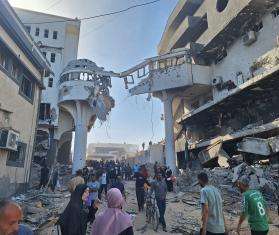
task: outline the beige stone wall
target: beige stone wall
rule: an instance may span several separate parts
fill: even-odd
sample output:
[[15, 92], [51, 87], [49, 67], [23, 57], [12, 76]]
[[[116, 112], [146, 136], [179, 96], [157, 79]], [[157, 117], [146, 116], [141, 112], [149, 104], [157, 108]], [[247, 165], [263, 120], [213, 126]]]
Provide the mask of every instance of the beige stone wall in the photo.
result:
[[[26, 151], [24, 168], [10, 167], [6, 165], [8, 151], [4, 150], [0, 150], [0, 185], [6, 187], [6, 186], [10, 189], [15, 189], [9, 185], [23, 184], [27, 182], [29, 177], [33, 148], [34, 139], [37, 120], [38, 105], [39, 101], [40, 91], [39, 87], [35, 83], [33, 103], [29, 102], [19, 94], [19, 85], [2, 71], [0, 71], [0, 102], [1, 108], [11, 112], [10, 116], [9, 127], [20, 133], [20, 141], [27, 144]], [[41, 81], [41, 77], [40, 73], [11, 38], [0, 25], [0, 36], [9, 47], [18, 57], [21, 61], [35, 77], [39, 81]], [[4, 188], [2, 189], [11, 192], [11, 190]]]
[[[39, 93], [39, 89], [37, 86], [35, 87], [33, 104], [32, 104], [22, 97], [19, 93], [19, 86], [10, 78], [1, 71], [0, 72], [0, 86], [1, 90], [0, 95], [0, 99], [1, 107], [11, 112], [10, 119], [10, 127], [20, 133], [20, 141], [21, 141], [27, 144], [25, 163], [25, 167], [29, 168], [30, 163], [32, 154], [34, 138], [37, 116]], [[17, 171], [17, 182], [20, 183], [26, 182], [29, 173], [28, 169], [24, 175], [25, 170], [23, 168], [15, 169], [12, 167], [5, 167], [6, 169], [1, 168], [0, 173], [0, 178], [4, 175], [8, 174], [13, 183], [15, 180], [15, 171]], [[2, 155], [0, 151], [0, 161], [4, 160], [1, 158], [6, 158], [7, 152], [2, 150]], [[7, 164], [0, 164], [0, 168], [4, 166]]]

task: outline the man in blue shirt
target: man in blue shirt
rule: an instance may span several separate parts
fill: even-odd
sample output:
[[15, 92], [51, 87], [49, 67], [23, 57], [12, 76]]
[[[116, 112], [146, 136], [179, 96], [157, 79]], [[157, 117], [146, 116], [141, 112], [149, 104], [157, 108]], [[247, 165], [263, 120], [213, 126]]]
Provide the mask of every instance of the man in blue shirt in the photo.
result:
[[0, 234], [7, 235], [33, 235], [33, 233], [31, 229], [25, 225], [19, 224], [19, 223], [22, 219], [22, 211], [18, 204], [8, 200], [1, 200], [0, 203]]

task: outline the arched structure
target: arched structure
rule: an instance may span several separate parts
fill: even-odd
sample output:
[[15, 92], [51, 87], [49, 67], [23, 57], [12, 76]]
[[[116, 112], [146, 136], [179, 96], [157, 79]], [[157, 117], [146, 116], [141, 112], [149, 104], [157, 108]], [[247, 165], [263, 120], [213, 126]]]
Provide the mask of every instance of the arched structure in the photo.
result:
[[74, 123], [75, 139], [73, 161], [73, 173], [77, 170], [82, 168], [85, 164], [87, 144], [87, 133], [92, 127], [97, 118], [102, 121], [106, 120], [108, 114], [114, 106], [114, 101], [110, 94], [109, 89], [111, 86], [111, 80], [110, 76], [114, 73], [105, 71], [103, 67], [99, 67], [93, 62], [86, 59], [78, 59], [70, 62], [63, 71], [60, 77], [59, 84], [58, 83], [59, 88], [58, 103], [60, 108], [68, 112], [73, 117]]

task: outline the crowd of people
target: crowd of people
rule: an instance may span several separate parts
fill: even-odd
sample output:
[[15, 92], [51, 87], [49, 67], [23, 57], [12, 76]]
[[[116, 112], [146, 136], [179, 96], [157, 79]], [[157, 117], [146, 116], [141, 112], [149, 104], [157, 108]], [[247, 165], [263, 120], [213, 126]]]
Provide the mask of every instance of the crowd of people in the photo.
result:
[[[64, 211], [60, 216], [57, 222], [60, 228], [62, 235], [85, 235], [89, 223], [92, 227], [91, 235], [134, 235], [131, 215], [125, 212], [125, 204], [126, 196], [124, 184], [121, 179], [130, 180], [135, 180], [135, 188], [139, 214], [144, 210], [146, 197], [154, 194], [159, 214], [159, 221], [162, 225], [163, 231], [167, 232], [167, 222], [165, 218], [167, 192], [174, 191], [174, 186], [175, 178], [172, 173], [171, 169], [165, 166], [161, 166], [157, 163], [154, 164], [154, 174], [150, 174], [145, 165], [134, 164], [132, 167], [124, 162], [112, 161], [106, 162], [94, 162], [89, 166], [77, 171], [75, 176], [68, 182], [68, 189], [71, 194], [70, 200]], [[200, 235], [227, 234], [225, 217], [223, 211], [223, 202], [221, 194], [217, 188], [210, 184], [207, 174], [202, 172], [198, 176], [198, 181], [201, 187], [200, 202], [202, 207], [201, 226]], [[267, 206], [262, 195], [259, 191], [249, 189], [249, 179], [246, 177], [240, 177], [236, 184], [243, 196], [242, 209], [238, 224], [235, 231], [240, 234], [242, 222], [247, 218], [250, 225], [252, 235], [265, 235], [269, 231]], [[30, 228], [21, 224], [22, 216], [22, 211], [19, 205], [9, 200], [0, 200], [0, 235], [32, 235], [33, 233]], [[107, 205], [102, 213], [97, 213], [100, 206], [106, 200]]]

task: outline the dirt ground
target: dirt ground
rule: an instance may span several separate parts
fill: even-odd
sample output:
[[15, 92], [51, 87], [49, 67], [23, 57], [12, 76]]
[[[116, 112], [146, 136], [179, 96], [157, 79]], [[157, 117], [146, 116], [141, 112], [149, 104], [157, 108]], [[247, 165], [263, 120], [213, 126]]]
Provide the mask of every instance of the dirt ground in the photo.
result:
[[[161, 224], [157, 232], [152, 229], [152, 225], [146, 223], [145, 211], [138, 213], [137, 210], [137, 202], [135, 192], [135, 181], [124, 182], [127, 196], [125, 210], [129, 212], [134, 212], [135, 214], [133, 225], [134, 225], [134, 235], [155, 235], [160, 234], [164, 235], [173, 234], [195, 234], [199, 229], [201, 215], [201, 211], [199, 203], [199, 191], [183, 193], [181, 192], [173, 193], [168, 193], [167, 198], [167, 207], [165, 217], [167, 225], [167, 232], [162, 232], [162, 228]], [[224, 208], [227, 228], [230, 235], [236, 235], [236, 229], [238, 218], [237, 212], [238, 213], [240, 205], [240, 201], [237, 199], [232, 203], [227, 200], [230, 195], [224, 195]], [[270, 212], [273, 224], [270, 224], [270, 235], [279, 235], [279, 218], [275, 210]], [[58, 235], [56, 228], [50, 228], [39, 234], [42, 235]], [[250, 235], [250, 231], [246, 220], [242, 226], [241, 235]], [[100, 209], [97, 214], [104, 210], [106, 206], [106, 201], [104, 200]], [[89, 225], [87, 234], [90, 234], [91, 229]], [[65, 200], [65, 207], [68, 201]]]
[[[200, 215], [200, 207], [198, 202], [199, 198], [199, 192], [189, 193], [169, 193], [167, 197], [167, 206], [165, 218], [167, 223], [167, 232], [162, 232], [162, 227], [161, 225], [156, 233], [152, 228], [152, 225], [146, 223], [145, 212], [137, 212], [137, 202], [135, 192], [135, 184], [132, 180], [128, 182], [125, 182], [125, 187], [127, 194], [127, 205], [125, 209], [127, 211], [134, 211], [137, 213], [134, 222], [134, 231], [135, 235], [151, 235], [160, 234], [164, 235], [173, 234], [189, 234], [189, 232], [194, 233], [197, 228], [196, 226], [199, 225], [201, 216]], [[226, 223], [230, 234], [236, 234], [235, 230], [237, 225], [238, 217], [237, 215], [230, 213], [225, 211]], [[270, 227], [269, 235], [279, 235], [279, 217], [273, 210], [272, 213], [273, 223]], [[241, 235], [246, 235], [250, 234], [249, 228], [246, 220], [242, 227]], [[232, 204], [225, 204], [225, 208], [229, 208], [229, 211], [236, 211], [239, 207], [239, 201], [238, 205]], [[186, 227], [188, 232], [185, 232]], [[104, 210], [102, 207], [100, 211]], [[105, 204], [104, 202], [103, 206], [104, 208]], [[183, 201], [180, 199], [183, 198]]]

